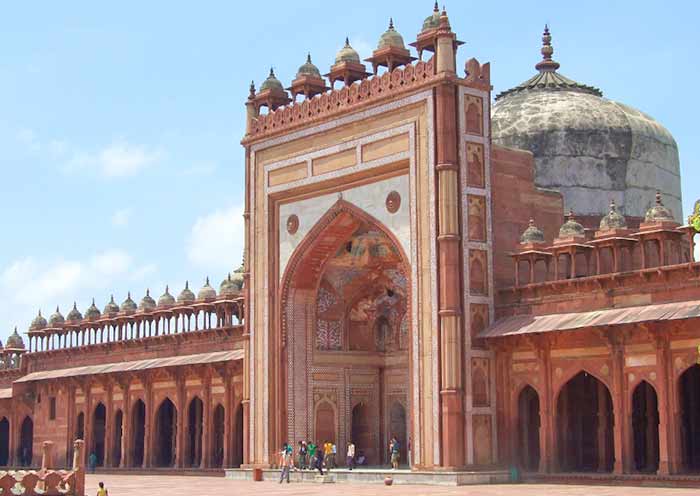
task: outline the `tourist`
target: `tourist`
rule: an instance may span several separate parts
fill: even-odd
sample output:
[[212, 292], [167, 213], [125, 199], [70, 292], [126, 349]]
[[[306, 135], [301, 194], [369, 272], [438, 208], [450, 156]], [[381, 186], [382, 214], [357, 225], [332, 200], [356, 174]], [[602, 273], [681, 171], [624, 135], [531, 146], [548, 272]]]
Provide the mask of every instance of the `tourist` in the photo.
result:
[[351, 440], [348, 444], [347, 449], [347, 458], [346, 463], [349, 470], [353, 470], [355, 461], [355, 446]]
[[317, 451], [318, 451], [315, 458], [315, 467], [319, 472], [322, 477], [324, 475], [323, 468], [323, 454], [320, 447], [322, 443], [319, 443], [319, 447]]
[[398, 440], [394, 436], [390, 445], [391, 461], [392, 469], [396, 470], [399, 468], [400, 458], [400, 444]]
[[330, 441], [326, 441], [323, 446], [323, 455], [325, 463], [326, 468], [328, 471], [331, 467], [332, 448], [332, 444]]
[[310, 441], [307, 446], [307, 453], [309, 460], [309, 467], [312, 471], [316, 465], [317, 448], [316, 443], [315, 445], [313, 441]]
[[409, 468], [410, 470], [412, 459], [411, 461], [412, 455], [412, 447], [411, 438], [409, 437], [407, 444], [407, 460]]
[[331, 443], [331, 462], [332, 468], [336, 469], [337, 457], [337, 447], [335, 443]]
[[99, 482], [98, 485], [99, 487], [97, 492], [97, 496], [108, 496], [108, 490], [104, 487], [104, 483], [103, 482]]
[[89, 457], [88, 462], [89, 468], [91, 473], [95, 473], [95, 471], [97, 463], [97, 458], [96, 453], [92, 452]]
[[292, 455], [288, 443], [285, 443], [282, 450], [280, 454], [280, 464], [281, 470], [279, 483], [281, 484], [286, 477], [286, 483], [290, 483], [290, 471], [293, 465], [292, 459]]
[[299, 444], [298, 453], [298, 465], [300, 470], [305, 470], [307, 467], [307, 459], [306, 461], [307, 453], [307, 447], [305, 442], [299, 441], [298, 446]]

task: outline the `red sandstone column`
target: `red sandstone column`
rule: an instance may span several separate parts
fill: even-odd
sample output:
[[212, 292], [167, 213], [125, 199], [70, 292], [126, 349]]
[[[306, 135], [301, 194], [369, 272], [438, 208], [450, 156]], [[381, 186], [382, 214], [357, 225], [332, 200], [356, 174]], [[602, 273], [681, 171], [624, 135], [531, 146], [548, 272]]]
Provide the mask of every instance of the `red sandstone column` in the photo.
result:
[[659, 419], [658, 431], [659, 435], [659, 463], [658, 474], [663, 475], [676, 472], [677, 467], [674, 449], [674, 430], [676, 425], [674, 421], [675, 405], [670, 378], [669, 341], [666, 335], [659, 333], [656, 337], [657, 372], [659, 380], [657, 384], [657, 399]]
[[551, 358], [550, 352], [551, 348], [549, 339], [545, 338], [542, 342], [540, 357], [540, 363], [544, 378], [544, 394], [541, 402], [540, 425], [540, 461], [539, 472], [548, 472], [552, 471], [553, 465], [554, 415], [555, 405], [553, 405]]
[[[460, 203], [458, 163], [458, 135], [456, 109], [457, 105], [456, 86], [450, 82], [436, 87], [436, 129], [438, 237], [439, 323], [441, 379], [441, 464], [445, 467], [459, 468], [465, 465], [465, 428], [463, 383], [463, 358], [461, 292], [461, 270]], [[437, 36], [437, 71], [446, 75], [455, 74], [454, 34], [451, 30], [446, 16], [442, 14]]]
[[113, 439], [113, 421], [114, 417], [113, 408], [113, 393], [112, 384], [108, 383], [105, 387], [107, 390], [107, 403], [106, 407], [105, 430], [104, 467], [111, 467], [112, 463]]
[[203, 407], [203, 411], [202, 428], [203, 432], [202, 437], [202, 445], [201, 468], [209, 468], [210, 464], [211, 428], [211, 372], [207, 370], [204, 382]]
[[93, 417], [91, 391], [91, 383], [87, 381], [82, 384], [84, 392], [85, 398], [84, 431], [85, 445], [84, 455], [86, 464], [89, 459], [89, 455], [93, 452], [92, 440]]
[[231, 426], [231, 421], [233, 413], [232, 407], [231, 390], [232, 386], [229, 374], [224, 374], [224, 385], [225, 389], [224, 394], [224, 444], [223, 467], [227, 468], [232, 466], [231, 454], [233, 441], [233, 432]]
[[625, 449], [626, 439], [625, 434], [629, 420], [626, 413], [626, 404], [625, 397], [627, 388], [625, 383], [624, 364], [624, 350], [622, 340], [616, 337], [612, 338], [612, 351], [613, 365], [612, 369], [613, 377], [613, 387], [612, 394], [614, 417], [614, 457], [615, 459], [613, 471], [616, 474], [621, 474], [627, 463], [626, 459], [628, 450]]
[[[151, 453], [153, 452], [152, 441], [152, 431], [155, 426], [155, 417], [151, 378], [147, 375], [144, 375], [142, 379], [144, 384], [146, 408], [145, 423], [144, 455], [142, 468], [149, 468], [152, 466]], [[179, 414], [177, 418], [181, 418]]]
[[178, 372], [176, 377], [177, 397], [177, 404], [178, 414], [176, 418], [177, 431], [176, 448], [176, 455], [175, 466], [178, 468], [183, 468], [185, 459], [185, 450], [186, 430], [187, 424], [185, 420], [186, 408], [186, 397], [185, 378], [184, 374]]
[[130, 388], [130, 383], [128, 380], [121, 384], [121, 389], [123, 393], [123, 404], [122, 429], [122, 441], [121, 458], [119, 467], [122, 468], [129, 467], [131, 460], [131, 411]]

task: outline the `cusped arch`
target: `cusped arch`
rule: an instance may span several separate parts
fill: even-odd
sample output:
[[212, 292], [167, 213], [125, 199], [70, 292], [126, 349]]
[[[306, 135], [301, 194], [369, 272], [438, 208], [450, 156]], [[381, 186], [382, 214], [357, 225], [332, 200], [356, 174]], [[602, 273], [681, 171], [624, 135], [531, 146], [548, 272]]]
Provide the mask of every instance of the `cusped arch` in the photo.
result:
[[578, 369], [572, 369], [563, 376], [564, 377], [559, 384], [559, 386], [554, 393], [553, 397], [554, 399], [554, 404], [556, 405], [562, 391], [569, 382], [581, 373], [585, 373], [591, 376], [603, 384], [606, 388], [609, 394], [612, 396], [611, 390], [612, 390], [611, 384], [609, 384], [607, 380], [602, 378], [599, 374], [593, 373], [586, 367], [583, 367]]

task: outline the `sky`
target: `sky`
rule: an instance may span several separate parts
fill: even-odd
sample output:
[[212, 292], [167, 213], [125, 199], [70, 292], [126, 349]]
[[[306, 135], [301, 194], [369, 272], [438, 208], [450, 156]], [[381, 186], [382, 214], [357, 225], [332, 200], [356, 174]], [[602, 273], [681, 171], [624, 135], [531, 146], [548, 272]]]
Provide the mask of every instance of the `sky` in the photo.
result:
[[[101, 310], [112, 294], [120, 304], [129, 290], [137, 302], [149, 287], [156, 299], [168, 284], [175, 295], [188, 279], [195, 292], [209, 275], [216, 287], [229, 271], [241, 264], [244, 152], [239, 143], [244, 133], [245, 103], [251, 78], [259, 86], [272, 66], [280, 80], [287, 86], [308, 53], [324, 73], [347, 36], [363, 58], [369, 56], [391, 17], [407, 43], [414, 40], [433, 4], [430, 0], [264, 2], [197, 1], [43, 2], [5, 2], [0, 17], [0, 202], [2, 236], [0, 246], [0, 338], [3, 344], [15, 325], [23, 333], [40, 308], [47, 318], [58, 304], [64, 316], [75, 301], [83, 312], [94, 297]], [[700, 113], [696, 88], [700, 75], [699, 2], [665, 1], [524, 2], [520, 1], [473, 2], [461, 0], [446, 3], [453, 29], [465, 43], [458, 53], [459, 69], [470, 56], [491, 64], [494, 95], [533, 76], [544, 23], [549, 23], [560, 72], [575, 80], [601, 88], [607, 98], [626, 103], [653, 116], [670, 130], [679, 145], [683, 182], [684, 219], [700, 194], [700, 143], [696, 118]]]

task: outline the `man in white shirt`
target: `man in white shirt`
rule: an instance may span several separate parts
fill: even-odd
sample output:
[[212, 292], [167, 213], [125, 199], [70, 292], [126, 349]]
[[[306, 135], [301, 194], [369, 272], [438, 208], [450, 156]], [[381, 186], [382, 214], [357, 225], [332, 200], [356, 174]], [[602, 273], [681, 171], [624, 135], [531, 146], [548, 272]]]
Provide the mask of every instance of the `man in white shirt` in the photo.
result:
[[354, 444], [351, 440], [348, 444], [347, 451], [347, 465], [349, 469], [349, 470], [353, 470], [355, 463], [355, 446]]

